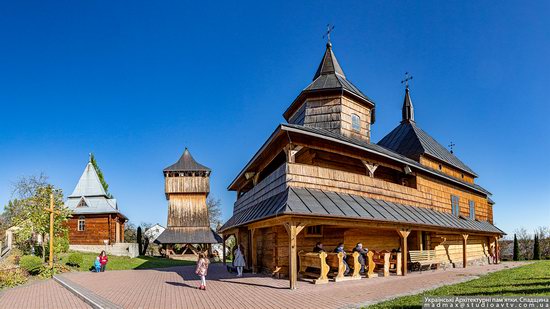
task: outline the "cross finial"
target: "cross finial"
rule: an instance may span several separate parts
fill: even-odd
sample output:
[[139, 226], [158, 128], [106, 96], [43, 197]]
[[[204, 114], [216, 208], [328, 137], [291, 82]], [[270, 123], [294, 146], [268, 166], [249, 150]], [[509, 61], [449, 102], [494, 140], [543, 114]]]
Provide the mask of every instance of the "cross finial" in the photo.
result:
[[334, 25], [328, 24], [327, 24], [327, 29], [325, 35], [323, 35], [323, 38], [327, 37], [327, 44], [330, 44], [331, 43], [330, 36], [331, 33], [334, 29]]
[[401, 81], [402, 84], [405, 83], [406, 87], [407, 90], [409, 87], [409, 80], [412, 80], [413, 78], [414, 77], [407, 72], [405, 72], [405, 79]]
[[453, 147], [457, 145], [455, 144], [451, 141], [452, 142], [448, 145], [450, 148], [450, 153], [453, 153]]

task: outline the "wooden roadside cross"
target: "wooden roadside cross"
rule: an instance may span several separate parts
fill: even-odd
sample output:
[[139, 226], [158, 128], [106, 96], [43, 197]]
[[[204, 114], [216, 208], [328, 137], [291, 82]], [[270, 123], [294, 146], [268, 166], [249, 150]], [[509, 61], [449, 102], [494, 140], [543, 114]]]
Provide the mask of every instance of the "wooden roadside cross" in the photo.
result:
[[53, 269], [53, 257], [54, 235], [54, 215], [56, 214], [60, 214], [60, 212], [54, 210], [54, 194], [50, 192], [50, 208], [46, 208], [44, 209], [50, 213], [50, 223], [49, 244], [49, 265], [50, 269]]

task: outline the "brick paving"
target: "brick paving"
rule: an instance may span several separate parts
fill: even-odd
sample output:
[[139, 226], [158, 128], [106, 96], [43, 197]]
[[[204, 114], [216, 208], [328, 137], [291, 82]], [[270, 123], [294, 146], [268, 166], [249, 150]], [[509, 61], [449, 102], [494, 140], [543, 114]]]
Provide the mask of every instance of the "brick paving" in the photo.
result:
[[[507, 263], [496, 265], [491, 265], [433, 271], [416, 272], [403, 277], [383, 277], [317, 285], [302, 281], [298, 281], [298, 290], [288, 290], [288, 280], [276, 279], [265, 276], [247, 274], [242, 278], [235, 278], [233, 274], [228, 274], [221, 264], [212, 264], [209, 270], [207, 291], [200, 291], [195, 288], [199, 283], [198, 277], [193, 273], [194, 267], [183, 267], [149, 270], [110, 271], [103, 273], [68, 273], [61, 276], [83, 287], [100, 297], [125, 308], [250, 308], [351, 308], [402, 295], [413, 294], [443, 285], [465, 281], [486, 273], [506, 268], [522, 265], [521, 263]], [[5, 295], [0, 296], [0, 308], [34, 308], [35, 303], [40, 308], [78, 308], [87, 306], [73, 297], [56, 293], [55, 306], [43, 306], [47, 298], [43, 294], [48, 290], [63, 289], [51, 280], [40, 286], [26, 286], [31, 295], [27, 295], [18, 288], [6, 291]], [[15, 306], [11, 304], [28, 304], [29, 306]], [[36, 297], [42, 300], [29, 300]]]
[[31, 309], [35, 308], [54, 309], [69, 309], [92, 308], [85, 303], [59, 284], [52, 280], [45, 281], [41, 281], [3, 291], [0, 295], [0, 308], [13, 309]]

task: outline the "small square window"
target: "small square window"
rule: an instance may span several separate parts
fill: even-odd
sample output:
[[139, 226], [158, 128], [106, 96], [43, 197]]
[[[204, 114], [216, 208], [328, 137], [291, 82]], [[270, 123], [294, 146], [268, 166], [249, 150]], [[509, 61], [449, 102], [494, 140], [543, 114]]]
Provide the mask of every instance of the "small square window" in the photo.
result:
[[317, 225], [313, 226], [309, 226], [306, 228], [306, 232], [305, 236], [308, 237], [321, 237], [322, 235], [322, 226], [320, 225]]
[[360, 132], [361, 130], [360, 117], [358, 115], [354, 114], [351, 115], [352, 121], [352, 127], [353, 131]]

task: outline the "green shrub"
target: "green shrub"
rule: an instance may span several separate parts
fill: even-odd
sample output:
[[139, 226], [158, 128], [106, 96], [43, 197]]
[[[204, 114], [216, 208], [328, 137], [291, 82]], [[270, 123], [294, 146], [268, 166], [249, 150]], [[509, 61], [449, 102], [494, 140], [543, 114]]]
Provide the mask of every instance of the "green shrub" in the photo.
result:
[[16, 268], [17, 269], [9, 270], [0, 270], [0, 289], [3, 288], [9, 288], [14, 287], [18, 285], [24, 284], [27, 280], [27, 277], [25, 273], [22, 269]]
[[19, 264], [21, 268], [25, 270], [32, 275], [38, 274], [41, 270], [43, 265], [42, 261], [39, 257], [30, 255], [26, 255], [22, 257], [21, 258]]
[[71, 253], [67, 258], [66, 264], [70, 266], [81, 267], [81, 266], [83, 263], [83, 258], [82, 254], [78, 253]]

